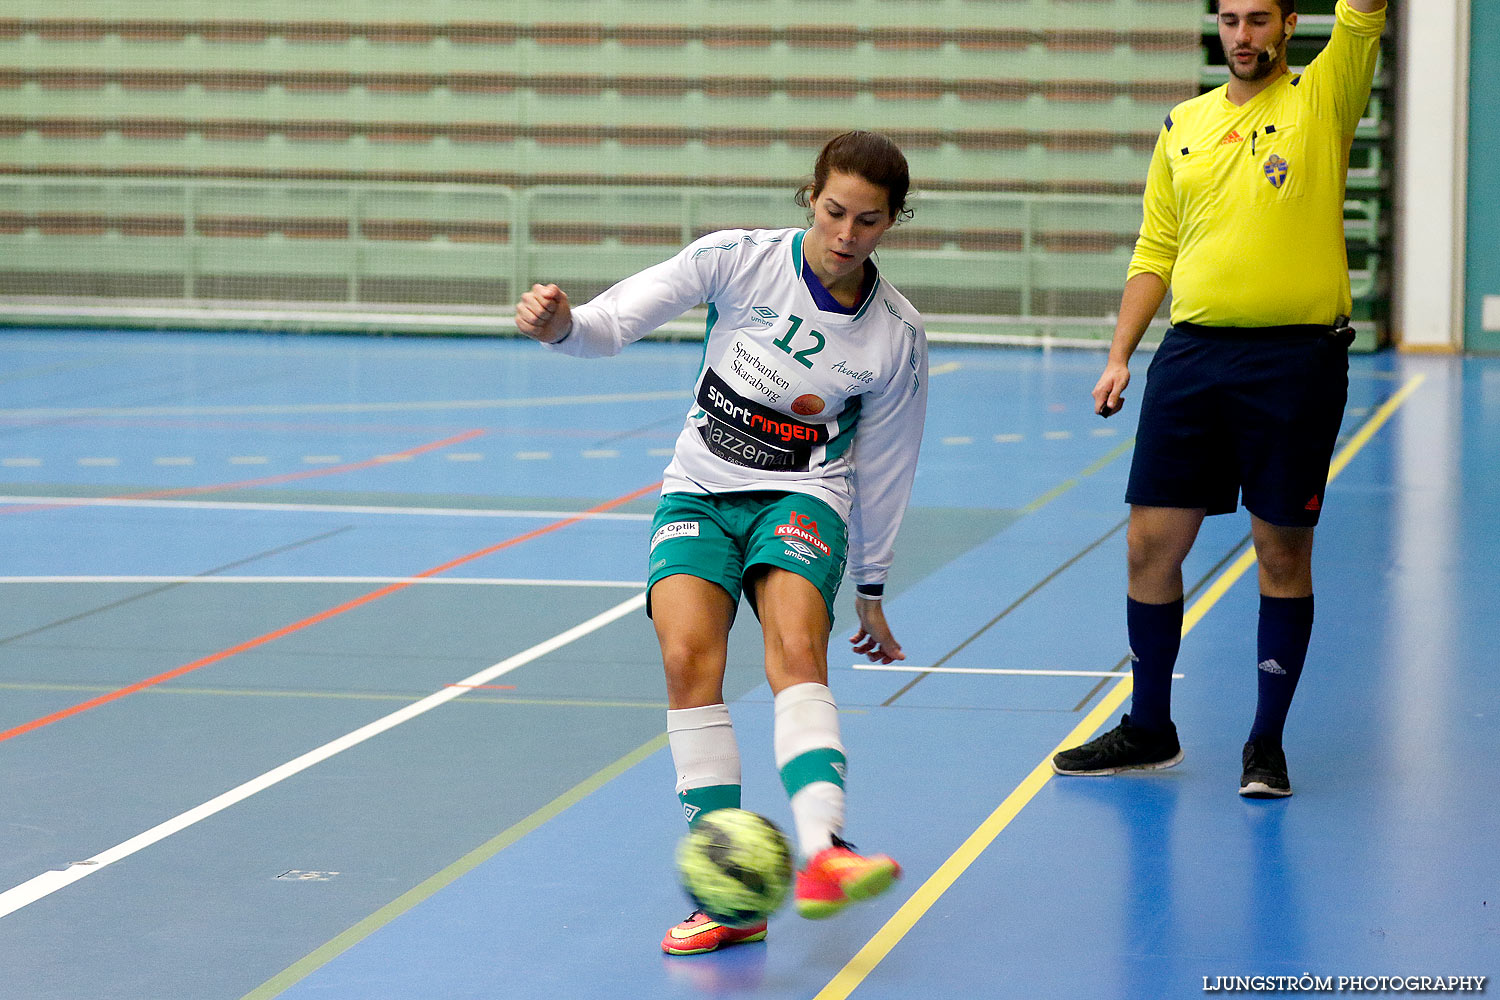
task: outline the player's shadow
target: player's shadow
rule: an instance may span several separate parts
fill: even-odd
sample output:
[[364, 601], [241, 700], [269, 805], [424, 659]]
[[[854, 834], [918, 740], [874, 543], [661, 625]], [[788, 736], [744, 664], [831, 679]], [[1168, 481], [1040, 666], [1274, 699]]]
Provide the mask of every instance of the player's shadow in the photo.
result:
[[[1177, 843], [1176, 828], [1185, 772], [1164, 771], [1107, 777], [1074, 777], [1054, 779], [1056, 793], [1087, 806], [1089, 816], [1114, 818], [1114, 826], [1105, 823], [1089, 833], [1090, 842], [1113, 845], [1108, 857], [1119, 857], [1117, 933], [1121, 948], [1116, 959], [1122, 999], [1129, 1000], [1154, 1000], [1162, 990], [1160, 959], [1184, 933], [1190, 934], [1198, 915], [1183, 912], [1178, 900], [1179, 868], [1182, 862]], [[1100, 914], [1103, 927], [1113, 922], [1107, 914]]]
[[1266, 800], [1241, 799], [1248, 860], [1243, 873], [1248, 882], [1246, 924], [1256, 929], [1258, 947], [1286, 962], [1300, 970], [1309, 945], [1302, 888], [1309, 873], [1300, 871], [1295, 855], [1288, 855], [1283, 830], [1293, 803], [1288, 799]]
[[764, 981], [768, 945], [764, 942], [735, 945], [714, 953], [692, 956], [663, 956], [663, 967], [668, 978], [708, 997], [726, 997], [758, 991]]
[[[1297, 850], [1289, 854], [1283, 831], [1288, 822], [1290, 800], [1243, 800], [1217, 784], [1213, 789], [1197, 788], [1187, 767], [1102, 778], [1057, 779], [1055, 791], [1084, 806], [1092, 817], [1114, 817], [1116, 823], [1101, 822], [1088, 836], [1097, 843], [1117, 845], [1119, 872], [1119, 926], [1124, 946], [1119, 967], [1123, 997], [1143, 1000], [1160, 996], [1162, 974], [1181, 975], [1180, 961], [1191, 955], [1225, 973], [1273, 971], [1291, 974], [1301, 971], [1308, 945], [1303, 884], [1309, 873], [1298, 871]], [[1253, 957], [1255, 968], [1239, 967]]]

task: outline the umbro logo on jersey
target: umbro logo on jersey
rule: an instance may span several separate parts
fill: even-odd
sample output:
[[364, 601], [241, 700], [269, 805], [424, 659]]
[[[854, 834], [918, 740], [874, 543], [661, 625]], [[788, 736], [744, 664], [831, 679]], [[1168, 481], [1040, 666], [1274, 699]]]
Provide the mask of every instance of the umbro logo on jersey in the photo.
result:
[[1244, 141], [1242, 136], [1236, 130], [1232, 130], [1224, 136], [1219, 145], [1235, 143]]
[[1269, 674], [1278, 675], [1284, 675], [1288, 672], [1274, 659], [1268, 659], [1258, 664], [1258, 669]]
[[775, 310], [762, 306], [754, 306], [751, 311], [753, 315], [750, 320], [758, 325], [769, 326], [778, 318], [778, 314]]

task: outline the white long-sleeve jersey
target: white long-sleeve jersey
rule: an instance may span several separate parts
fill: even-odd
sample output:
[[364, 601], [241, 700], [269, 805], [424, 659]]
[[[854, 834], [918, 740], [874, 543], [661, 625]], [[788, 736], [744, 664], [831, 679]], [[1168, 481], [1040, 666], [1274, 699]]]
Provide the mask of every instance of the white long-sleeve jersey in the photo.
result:
[[702, 237], [670, 259], [622, 281], [572, 311], [572, 328], [552, 349], [581, 357], [610, 356], [695, 305], [709, 304], [704, 361], [695, 385], [695, 398], [664, 476], [663, 491], [709, 494], [775, 489], [812, 495], [829, 504], [849, 524], [849, 575], [856, 585], [883, 584], [892, 559], [894, 541], [910, 497], [924, 425], [927, 391], [927, 345], [921, 317], [901, 293], [879, 276], [854, 315], [821, 309], [803, 279], [802, 230], [726, 230]]

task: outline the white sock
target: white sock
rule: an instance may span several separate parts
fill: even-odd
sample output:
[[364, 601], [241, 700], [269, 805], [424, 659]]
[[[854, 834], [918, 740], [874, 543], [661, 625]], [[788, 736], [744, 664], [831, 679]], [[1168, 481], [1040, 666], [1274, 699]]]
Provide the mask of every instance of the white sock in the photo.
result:
[[741, 762], [727, 706], [721, 703], [707, 706], [667, 711], [667, 734], [677, 776], [676, 791], [690, 826], [702, 814], [717, 808], [740, 806]]
[[839, 731], [837, 707], [828, 686], [816, 683], [802, 683], [786, 688], [775, 696], [774, 748], [777, 766], [789, 796], [801, 854], [808, 858], [832, 844], [832, 836], [843, 829], [845, 805], [844, 777], [845, 759]]

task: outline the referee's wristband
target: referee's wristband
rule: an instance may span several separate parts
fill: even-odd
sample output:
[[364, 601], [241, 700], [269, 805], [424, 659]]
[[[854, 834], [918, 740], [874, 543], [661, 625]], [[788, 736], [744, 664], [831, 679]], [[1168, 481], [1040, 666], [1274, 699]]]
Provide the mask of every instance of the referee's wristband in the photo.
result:
[[856, 586], [857, 596], [862, 599], [873, 601], [881, 601], [883, 598], [884, 584], [860, 584]]

